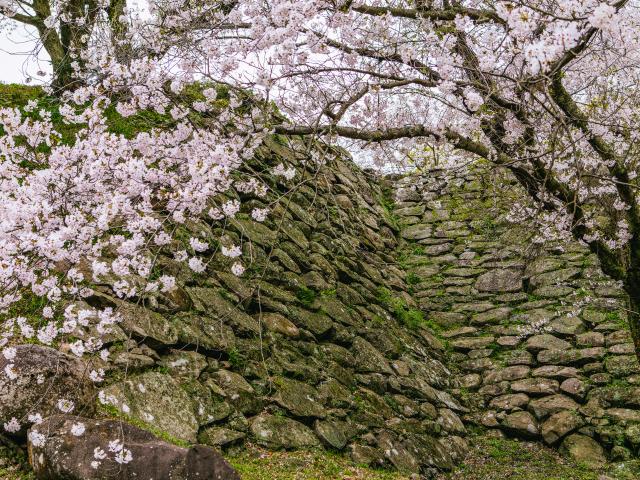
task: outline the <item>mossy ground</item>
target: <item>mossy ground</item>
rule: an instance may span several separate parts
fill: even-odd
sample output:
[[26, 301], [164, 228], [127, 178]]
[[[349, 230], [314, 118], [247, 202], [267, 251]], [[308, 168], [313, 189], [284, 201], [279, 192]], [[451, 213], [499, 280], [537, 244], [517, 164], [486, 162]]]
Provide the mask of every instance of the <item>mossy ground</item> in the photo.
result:
[[[505, 439], [490, 438], [486, 436], [473, 436], [469, 438], [471, 446], [469, 455], [453, 472], [439, 474], [437, 480], [632, 480], [640, 478], [640, 459], [614, 465], [609, 465], [600, 471], [570, 462], [551, 449], [536, 443]], [[226, 456], [228, 461], [236, 468], [243, 480], [409, 480], [409, 476], [392, 471], [372, 469], [355, 465], [344, 455], [323, 451], [286, 451], [272, 452], [249, 444], [241, 453]], [[36, 480], [28, 466], [25, 454], [14, 449], [0, 446], [0, 480]]]
[[241, 454], [226, 458], [236, 468], [243, 480], [369, 480], [408, 480], [409, 477], [395, 472], [371, 469], [354, 465], [346, 456], [324, 451], [304, 451], [288, 452], [284, 451], [272, 452], [253, 446], [249, 446]]
[[578, 465], [564, 458], [556, 451], [538, 443], [506, 439], [492, 438], [485, 436], [473, 436], [469, 438], [471, 447], [467, 459], [452, 472], [440, 475], [436, 480], [456, 480], [460, 479], [469, 480], [630, 480], [640, 478], [640, 461], [631, 461], [624, 464], [609, 465], [601, 471], [595, 470], [583, 465]]
[[26, 455], [25, 453], [17, 449], [0, 445], [0, 479], [5, 480], [36, 480], [28, 465]]

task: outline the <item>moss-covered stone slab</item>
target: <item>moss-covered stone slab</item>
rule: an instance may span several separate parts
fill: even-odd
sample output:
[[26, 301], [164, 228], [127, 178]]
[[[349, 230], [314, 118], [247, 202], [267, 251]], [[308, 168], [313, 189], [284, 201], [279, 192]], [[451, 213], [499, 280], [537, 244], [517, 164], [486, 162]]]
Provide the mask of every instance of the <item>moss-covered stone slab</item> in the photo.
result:
[[194, 411], [194, 405], [191, 399], [171, 375], [155, 372], [147, 372], [140, 375], [134, 376], [105, 388], [104, 393], [109, 406], [117, 409], [120, 413], [149, 425], [178, 439], [195, 442], [199, 424]]
[[318, 447], [320, 446], [320, 442], [310, 429], [303, 424], [287, 417], [271, 415], [264, 413], [252, 419], [250, 423], [250, 429], [252, 436], [258, 444], [274, 449], [296, 449]]
[[272, 380], [277, 390], [273, 398], [281, 406], [287, 410], [296, 417], [312, 417], [323, 418], [327, 415], [318, 392], [315, 388], [305, 383], [291, 379], [281, 377]]

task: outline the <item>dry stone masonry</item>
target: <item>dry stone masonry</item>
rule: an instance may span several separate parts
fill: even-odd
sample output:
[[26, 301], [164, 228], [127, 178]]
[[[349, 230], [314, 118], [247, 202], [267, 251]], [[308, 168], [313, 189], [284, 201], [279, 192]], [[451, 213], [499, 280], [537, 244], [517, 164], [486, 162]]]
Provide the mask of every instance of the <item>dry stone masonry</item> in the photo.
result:
[[[248, 200], [248, 208], [270, 206], [272, 213], [264, 224], [251, 221], [247, 213], [239, 214], [224, 234], [235, 244], [242, 244], [250, 266], [241, 280], [229, 272], [229, 260], [212, 250], [213, 267], [198, 277], [167, 256], [159, 259], [160, 266], [178, 278], [178, 287], [167, 295], [161, 294], [144, 303], [118, 300], [109, 281], [97, 286], [89, 304], [117, 308], [124, 320], [109, 340], [108, 376], [98, 402], [98, 416], [123, 418], [177, 444], [197, 442], [220, 449], [234, 449], [249, 441], [274, 449], [328, 448], [345, 452], [360, 464], [383, 465], [411, 473], [449, 469], [462, 458], [467, 448], [461, 415], [469, 411], [448, 391], [457, 386], [445, 363], [444, 344], [420, 322], [422, 316], [409, 292], [405, 271], [398, 267], [395, 258], [398, 231], [379, 178], [358, 169], [342, 151], [308, 152], [308, 145], [276, 139], [269, 141], [251, 167], [265, 172], [278, 163], [296, 166], [298, 176], [291, 182], [265, 174], [272, 196], [263, 202]], [[187, 225], [185, 238], [198, 231], [206, 240], [217, 237], [205, 220]], [[59, 442], [71, 451], [73, 439], [67, 435]], [[186, 452], [167, 449], [182, 457]]]
[[[139, 460], [163, 450], [174, 460], [161, 478], [215, 464], [221, 473], [229, 466], [204, 447], [188, 447], [197, 443], [228, 451], [251, 441], [271, 449], [327, 448], [347, 453], [356, 463], [388, 467], [425, 476], [453, 467], [466, 454], [468, 426], [544, 442], [594, 466], [636, 455], [640, 446], [640, 373], [625, 324], [625, 299], [619, 286], [600, 273], [597, 259], [577, 243], [538, 245], [531, 242], [532, 228], [505, 220], [511, 204], [524, 196], [515, 185], [495, 187], [481, 163], [460, 174], [435, 171], [403, 177], [383, 177], [358, 169], [343, 151], [276, 137], [268, 140], [251, 166], [271, 188], [267, 199], [243, 199], [247, 208], [221, 233], [204, 220], [184, 226], [185, 240], [195, 232], [212, 242], [222, 234], [233, 244], [242, 244], [248, 270], [240, 280], [229, 272], [230, 261], [212, 248], [208, 271], [198, 276], [168, 256], [159, 257], [159, 266], [178, 279], [177, 289], [143, 301], [117, 299], [111, 279], [95, 286], [89, 305], [116, 308], [124, 319], [105, 342], [111, 356], [103, 366], [108, 374], [99, 394], [82, 387], [74, 414], [90, 417], [91, 442], [106, 435], [114, 417], [128, 422]], [[75, 417], [57, 415], [47, 420], [59, 450], [30, 445], [31, 459], [40, 478], [97, 478], [105, 472], [81, 465], [82, 441], [67, 432]], [[27, 375], [45, 374], [48, 383], [53, 362], [69, 374], [55, 388], [64, 389], [81, 368], [62, 352], [35, 346], [22, 346], [33, 351], [27, 364], [15, 367]], [[32, 390], [0, 380], [2, 422], [19, 415]], [[267, 173], [279, 162], [298, 169], [293, 182]], [[272, 213], [264, 224], [251, 221], [248, 211], [269, 206]], [[57, 413], [55, 406], [42, 404], [44, 417]], [[145, 465], [131, 464], [132, 473]]]
[[460, 386], [456, 393], [472, 411], [462, 417], [465, 422], [496, 430], [508, 435], [537, 440], [559, 448], [576, 459], [594, 465], [602, 465], [607, 459], [624, 460], [637, 453], [640, 445], [640, 372], [625, 321], [625, 297], [619, 286], [600, 272], [597, 258], [578, 243], [539, 245], [531, 242], [534, 232], [525, 225], [515, 226], [506, 220], [512, 204], [525, 196], [512, 181], [510, 188], [495, 185], [481, 164], [463, 173], [429, 172], [421, 176], [406, 177], [397, 181], [395, 213], [401, 225], [408, 279], [420, 308], [428, 313], [428, 323], [446, 343], [450, 354], [448, 366], [455, 370]]

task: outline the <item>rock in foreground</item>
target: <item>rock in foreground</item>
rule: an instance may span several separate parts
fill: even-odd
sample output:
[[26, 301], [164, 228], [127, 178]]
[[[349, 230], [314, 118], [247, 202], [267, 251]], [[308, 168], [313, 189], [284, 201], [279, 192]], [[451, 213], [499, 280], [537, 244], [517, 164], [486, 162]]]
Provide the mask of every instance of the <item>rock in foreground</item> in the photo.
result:
[[[5, 356], [0, 355], [0, 394], [0, 423], [9, 422], [13, 417], [23, 424], [18, 434], [25, 435], [27, 428], [24, 424], [29, 414], [38, 413], [44, 417], [59, 412], [57, 405], [59, 399], [73, 399], [76, 409], [82, 409], [85, 414], [90, 413], [93, 407], [93, 389], [84, 364], [75, 358], [48, 347], [33, 345], [18, 345], [15, 349], [15, 358], [7, 360]], [[9, 367], [15, 374], [15, 378], [8, 377], [5, 370]]]
[[141, 429], [117, 420], [95, 420], [69, 415], [54, 415], [29, 431], [29, 459], [37, 478], [41, 480], [101, 480], [107, 478], [115, 480], [240, 480], [239, 476], [215, 450], [200, 444], [187, 449], [170, 444]]

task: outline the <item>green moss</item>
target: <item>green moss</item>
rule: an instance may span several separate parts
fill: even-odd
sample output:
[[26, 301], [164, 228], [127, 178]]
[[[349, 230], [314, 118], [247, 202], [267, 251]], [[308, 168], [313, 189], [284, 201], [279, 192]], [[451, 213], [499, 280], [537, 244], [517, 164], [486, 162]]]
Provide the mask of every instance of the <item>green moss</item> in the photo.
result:
[[[451, 480], [463, 478], [467, 480], [494, 480], [501, 479], [534, 480], [597, 480], [603, 472], [596, 471], [585, 466], [574, 463], [562, 457], [554, 450], [535, 443], [506, 439], [489, 438], [481, 435], [475, 435], [470, 438], [472, 446], [470, 453], [461, 465], [456, 468], [453, 472], [441, 474], [435, 478], [439, 480]], [[629, 462], [616, 467], [608, 465], [606, 473], [609, 477], [618, 480], [630, 480], [637, 477], [636, 466], [632, 465], [633, 462]]]
[[234, 368], [238, 370], [243, 370], [245, 367], [247, 362], [246, 358], [238, 349], [234, 347], [228, 353], [229, 361]]
[[191, 444], [188, 442], [174, 437], [168, 433], [158, 428], [143, 421], [125, 414], [112, 405], [108, 404], [104, 404], [97, 402], [99, 412], [100, 411], [108, 417], [120, 419], [128, 423], [151, 433], [160, 439], [172, 444], [182, 447], [188, 448]]
[[306, 287], [302, 287], [297, 290], [296, 295], [297, 298], [304, 306], [309, 307], [313, 304], [317, 297], [317, 293], [313, 290]]
[[226, 458], [238, 472], [244, 480], [327, 480], [350, 479], [385, 480], [408, 480], [409, 477], [399, 473], [385, 470], [373, 469], [356, 465], [343, 455], [335, 452], [323, 451], [270, 452], [250, 445], [242, 454]]
[[377, 298], [381, 304], [388, 308], [396, 319], [409, 328], [414, 329], [424, 325], [425, 320], [422, 311], [408, 307], [408, 306], [404, 300], [398, 297], [393, 296], [390, 290], [380, 287], [377, 292]]

